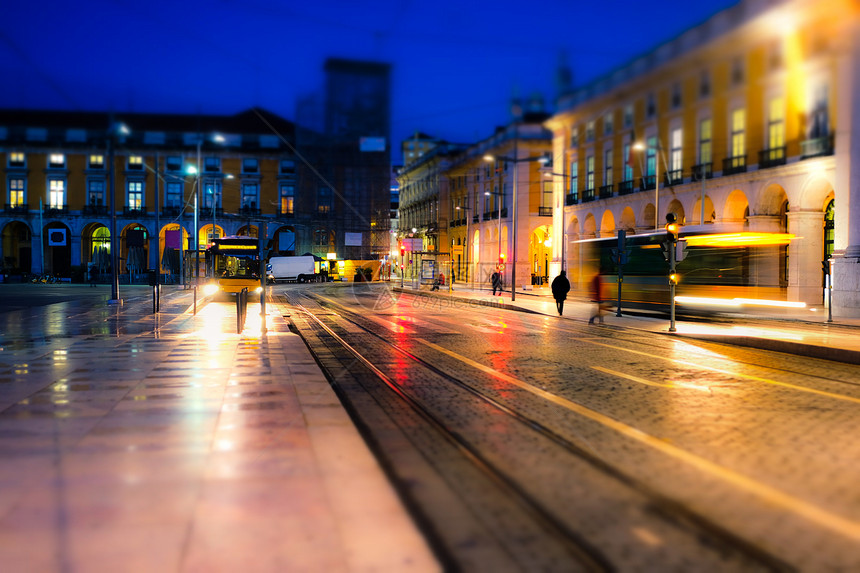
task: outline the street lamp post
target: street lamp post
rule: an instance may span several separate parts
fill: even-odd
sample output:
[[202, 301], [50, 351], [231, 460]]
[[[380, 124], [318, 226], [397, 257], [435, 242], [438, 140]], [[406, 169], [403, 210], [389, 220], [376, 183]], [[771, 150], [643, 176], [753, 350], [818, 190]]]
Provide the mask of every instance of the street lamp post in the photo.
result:
[[[466, 250], [466, 272], [467, 276], [464, 282], [468, 282], [470, 274], [469, 269], [469, 264], [471, 247], [470, 226], [470, 221], [471, 215], [467, 213], [473, 209], [466, 207], [456, 206], [455, 210], [467, 211], [466, 220], [467, 225], [465, 246]], [[474, 290], [474, 282], [472, 279], [472, 287]], [[471, 273], [472, 278], [475, 273]]]
[[548, 163], [550, 159], [546, 154], [540, 156], [519, 158], [517, 156], [517, 139], [515, 136], [514, 143], [514, 158], [502, 156], [484, 155], [484, 161], [492, 161], [497, 159], [508, 163], [512, 163], [514, 167], [513, 175], [512, 224], [513, 229], [512, 234], [512, 281], [511, 290], [512, 302], [515, 301], [516, 287], [517, 240], [517, 224], [518, 182], [518, 164], [522, 162], [528, 162], [539, 161], [544, 164]]
[[[503, 263], [502, 247], [501, 240], [502, 242], [501, 229], [502, 225], [501, 224], [502, 219], [501, 214], [502, 209], [501, 208], [502, 201], [498, 199], [498, 207], [497, 211], [498, 217], [498, 242], [497, 265], [501, 266]], [[483, 194], [486, 196], [494, 196], [503, 197], [505, 193], [501, 192], [495, 192], [487, 191]], [[499, 269], [500, 271], [503, 269]]]
[[123, 123], [110, 125], [107, 142], [108, 144], [108, 159], [110, 168], [109, 193], [110, 226], [111, 276], [111, 297], [108, 304], [117, 304], [121, 305], [122, 301], [119, 297], [119, 271], [118, 266], [119, 260], [118, 255], [119, 243], [117, 235], [115, 195], [115, 155], [114, 151], [115, 145], [115, 140], [118, 135], [127, 135], [130, 131]]

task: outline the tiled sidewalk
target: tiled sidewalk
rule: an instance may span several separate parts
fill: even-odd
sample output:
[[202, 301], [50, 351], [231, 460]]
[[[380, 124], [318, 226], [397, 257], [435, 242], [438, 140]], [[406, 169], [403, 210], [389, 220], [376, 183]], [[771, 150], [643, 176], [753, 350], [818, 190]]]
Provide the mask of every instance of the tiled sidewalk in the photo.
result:
[[[235, 314], [229, 305], [200, 305], [196, 317], [187, 311], [191, 293], [178, 291], [165, 298], [161, 315], [151, 315], [151, 302], [137, 302], [109, 311], [116, 324], [136, 325], [130, 334], [109, 333], [6, 343], [0, 354], [0, 570], [14, 572], [53, 571], [436, 571], [439, 567], [300, 338], [291, 332], [273, 304], [268, 309], [266, 337], [259, 335], [259, 304], [250, 304], [245, 332], [235, 335]], [[83, 321], [105, 316], [102, 308], [69, 319]]]

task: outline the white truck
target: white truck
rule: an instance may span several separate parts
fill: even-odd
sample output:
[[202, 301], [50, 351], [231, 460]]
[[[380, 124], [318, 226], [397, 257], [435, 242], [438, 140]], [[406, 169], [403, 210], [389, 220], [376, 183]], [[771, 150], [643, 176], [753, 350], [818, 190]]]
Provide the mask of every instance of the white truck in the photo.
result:
[[267, 274], [269, 282], [275, 283], [280, 282], [296, 282], [300, 283], [311, 282], [315, 282], [319, 280], [319, 275], [315, 269], [315, 262], [313, 256], [280, 256], [270, 258], [267, 268]]

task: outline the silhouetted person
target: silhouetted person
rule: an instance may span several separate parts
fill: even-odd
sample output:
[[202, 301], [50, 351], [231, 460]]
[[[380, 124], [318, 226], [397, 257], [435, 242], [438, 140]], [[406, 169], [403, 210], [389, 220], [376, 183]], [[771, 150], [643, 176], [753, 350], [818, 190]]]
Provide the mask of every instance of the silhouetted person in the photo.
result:
[[492, 287], [493, 291], [493, 295], [495, 295], [497, 290], [498, 290], [500, 294], [502, 290], [501, 285], [501, 276], [498, 270], [497, 270], [492, 274], [491, 279]]
[[551, 289], [554, 299], [555, 297], [558, 312], [560, 316], [563, 314], [563, 308], [567, 293], [570, 291], [570, 283], [566, 276], [566, 272], [562, 269], [559, 275], [551, 282]]

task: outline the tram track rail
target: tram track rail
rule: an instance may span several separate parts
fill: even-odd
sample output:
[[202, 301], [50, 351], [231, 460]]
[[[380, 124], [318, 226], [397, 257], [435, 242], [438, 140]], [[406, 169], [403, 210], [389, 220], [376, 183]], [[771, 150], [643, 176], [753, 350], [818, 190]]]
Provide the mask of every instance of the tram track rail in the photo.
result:
[[[348, 352], [402, 401], [414, 410], [463, 455], [522, 505], [540, 522], [543, 529], [558, 539], [585, 570], [615, 570], [615, 563], [581, 533], [570, 526], [553, 510], [537, 499], [513, 477], [437, 415], [375, 365], [365, 349], [359, 350], [325, 323], [324, 318], [336, 317], [372, 337], [390, 352], [395, 352], [440, 380], [470, 395], [492, 410], [514, 421], [524, 430], [538, 435], [644, 499], [649, 511], [695, 538], [708, 540], [707, 544], [720, 547], [720, 551], [738, 554], [756, 570], [791, 571], [793, 567], [767, 550], [727, 529], [696, 510], [663, 494], [628, 472], [595, 454], [591, 450], [560, 434], [534, 418], [498, 400], [441, 368], [391, 342], [358, 314], [338, 305], [335, 311], [332, 301], [313, 295], [314, 302], [324, 301], [322, 318], [300, 302], [292, 303], [295, 308]], [[337, 374], [328, 371], [330, 379]]]

